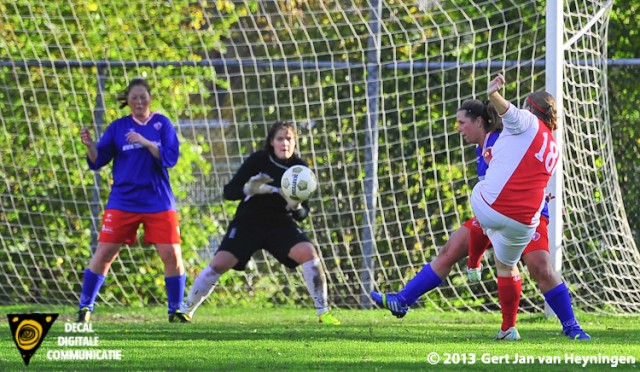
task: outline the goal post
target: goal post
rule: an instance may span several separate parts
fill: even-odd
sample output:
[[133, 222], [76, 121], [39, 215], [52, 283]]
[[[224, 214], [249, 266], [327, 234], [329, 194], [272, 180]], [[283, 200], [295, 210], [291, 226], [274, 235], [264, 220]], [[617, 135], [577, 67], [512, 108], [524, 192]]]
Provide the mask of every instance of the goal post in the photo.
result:
[[378, 128], [380, 89], [381, 33], [382, 11], [382, 0], [372, 0], [371, 4], [369, 21], [371, 33], [367, 41], [368, 50], [367, 55], [367, 110], [365, 152], [365, 181], [364, 192], [365, 201], [362, 252], [363, 256], [362, 273], [362, 286], [360, 300], [360, 307], [369, 309], [373, 304], [369, 294], [374, 289], [375, 273], [374, 258], [376, 254], [375, 233], [376, 209], [376, 197], [378, 193], [378, 145], [379, 141]]
[[[564, 54], [563, 48], [564, 34], [564, 9], [562, 0], [549, 0], [547, 4], [546, 35], [546, 68], [545, 83], [546, 91], [553, 95], [556, 101], [557, 113], [557, 128], [554, 134], [556, 143], [562, 155], [563, 144], [564, 113], [563, 104], [563, 88]], [[549, 209], [550, 221], [548, 226], [550, 259], [553, 269], [557, 274], [561, 275], [562, 268], [563, 230], [563, 167], [564, 157], [561, 156], [557, 162], [556, 169], [549, 182], [548, 191], [554, 197], [549, 203]], [[544, 312], [547, 317], [556, 315], [546, 301]]]
[[[320, 185], [310, 202], [312, 212], [302, 226], [314, 242], [326, 270], [332, 307], [369, 308], [369, 290], [397, 291], [439, 252], [452, 233], [473, 214], [468, 200], [476, 178], [474, 146], [467, 144], [457, 131], [456, 110], [467, 98], [486, 99], [486, 85], [499, 71], [507, 77], [505, 96], [518, 106], [533, 91], [547, 89], [562, 101], [561, 140], [564, 162], [554, 188], [551, 244], [558, 249], [555, 264], [570, 288], [577, 308], [594, 312], [631, 314], [640, 311], [640, 256], [623, 208], [612, 148], [606, 85], [607, 31], [611, 1], [524, 1], [462, 0], [378, 1], [352, 0], [172, 2], [157, 0], [102, 2], [25, 0], [0, 4], [0, 283], [0, 303], [77, 304], [83, 273], [95, 244], [111, 179], [109, 166], [95, 174], [87, 169], [84, 149], [79, 140], [79, 128], [89, 127], [99, 136], [110, 122], [129, 112], [118, 109], [117, 99], [131, 79], [139, 75], [151, 82], [153, 107], [174, 121], [181, 140], [181, 158], [176, 168], [169, 171], [178, 201], [185, 264], [190, 283], [214, 254], [237, 205], [222, 198], [222, 189], [248, 154], [260, 148], [270, 125], [277, 120], [293, 120], [297, 124], [300, 153], [315, 171]], [[257, 253], [244, 271], [225, 273], [209, 302], [218, 306], [247, 303], [309, 305], [310, 301], [301, 272], [288, 270], [264, 252]], [[152, 248], [136, 244], [123, 247], [107, 278], [98, 303], [106, 306], [161, 304], [165, 301], [161, 262]], [[418, 306], [436, 310], [497, 311], [497, 290], [491, 250], [484, 256], [483, 282], [472, 285], [466, 281], [465, 261], [458, 263], [442, 286], [422, 298]], [[545, 300], [523, 266], [522, 312], [542, 312]], [[564, 30], [552, 36], [546, 27], [552, 22]]]

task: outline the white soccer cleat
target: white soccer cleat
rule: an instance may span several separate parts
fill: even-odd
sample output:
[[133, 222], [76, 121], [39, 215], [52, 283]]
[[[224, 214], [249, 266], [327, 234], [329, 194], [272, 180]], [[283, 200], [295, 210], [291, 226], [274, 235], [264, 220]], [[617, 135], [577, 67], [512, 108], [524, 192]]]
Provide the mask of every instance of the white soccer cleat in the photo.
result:
[[494, 340], [507, 341], [520, 341], [521, 337], [519, 333], [515, 327], [511, 327], [505, 331], [500, 330], [494, 339]]
[[197, 307], [193, 302], [187, 300], [182, 303], [179, 310], [186, 314], [191, 318], [192, 318], [195, 311]]
[[480, 282], [481, 280], [482, 265], [477, 268], [467, 268], [467, 273], [469, 282]]

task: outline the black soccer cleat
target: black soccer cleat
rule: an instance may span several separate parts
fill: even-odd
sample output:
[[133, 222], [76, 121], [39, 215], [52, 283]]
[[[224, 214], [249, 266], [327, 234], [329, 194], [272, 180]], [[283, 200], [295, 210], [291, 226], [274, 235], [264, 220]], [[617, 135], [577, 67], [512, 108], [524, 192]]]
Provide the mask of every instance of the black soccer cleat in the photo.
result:
[[179, 310], [176, 311], [176, 312], [169, 314], [169, 322], [172, 323], [188, 323], [192, 320], [191, 319], [188, 315]]
[[89, 323], [90, 321], [91, 316], [91, 312], [89, 308], [87, 307], [82, 307], [78, 312], [77, 321], [75, 322], [80, 323]]

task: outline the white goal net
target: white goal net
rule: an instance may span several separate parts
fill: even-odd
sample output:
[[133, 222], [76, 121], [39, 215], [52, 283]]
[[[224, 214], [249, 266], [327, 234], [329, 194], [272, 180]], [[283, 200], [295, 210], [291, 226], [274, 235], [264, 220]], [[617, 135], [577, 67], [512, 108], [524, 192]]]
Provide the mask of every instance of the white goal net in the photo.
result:
[[[295, 120], [300, 136], [299, 151], [317, 173], [320, 185], [311, 202], [312, 214], [303, 225], [317, 247], [328, 275], [330, 296], [333, 306], [359, 308], [371, 305], [366, 294], [370, 289], [397, 290], [434, 257], [453, 231], [472, 215], [468, 197], [476, 179], [474, 149], [457, 134], [456, 110], [466, 98], [484, 99], [487, 82], [500, 71], [510, 80], [504, 95], [518, 106], [530, 92], [545, 88], [545, 1], [436, 0], [404, 1], [274, 0], [168, 1], [160, 0], [98, 1], [28, 1], [0, 2], [0, 303], [77, 304], [84, 269], [95, 246], [110, 182], [110, 166], [95, 174], [88, 170], [78, 132], [84, 125], [100, 135], [111, 121], [129, 112], [118, 109], [117, 99], [131, 79], [141, 75], [151, 83], [155, 109], [172, 119], [182, 139], [180, 164], [169, 172], [179, 201], [184, 256], [190, 282], [212, 257], [237, 204], [222, 200], [221, 189], [248, 154], [261, 147], [268, 128], [275, 120]], [[564, 97], [564, 225], [562, 274], [571, 290], [577, 307], [587, 311], [631, 313], [640, 311], [640, 257], [622, 206], [612, 147], [606, 91], [607, 24], [611, 5], [605, 1], [565, 0]], [[257, 253], [246, 271], [225, 273], [210, 300], [215, 306], [247, 303], [311, 305], [300, 272], [288, 270], [267, 254]], [[104, 285], [97, 303], [106, 305], [166, 303], [161, 263], [152, 247], [138, 245], [124, 246]], [[487, 267], [479, 284], [468, 285], [463, 260], [441, 287], [424, 297], [419, 304], [434, 309], [497, 310], [496, 279]], [[522, 310], [541, 311], [545, 302], [534, 281], [524, 274]], [[483, 266], [491, 267], [490, 251]]]

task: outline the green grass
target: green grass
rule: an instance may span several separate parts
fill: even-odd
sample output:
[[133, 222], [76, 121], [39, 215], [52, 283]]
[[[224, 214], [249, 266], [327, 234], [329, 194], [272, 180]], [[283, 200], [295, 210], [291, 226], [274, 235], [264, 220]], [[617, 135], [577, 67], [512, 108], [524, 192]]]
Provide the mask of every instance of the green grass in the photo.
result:
[[[572, 341], [561, 335], [557, 319], [548, 320], [541, 316], [520, 315], [518, 325], [523, 342], [497, 342], [492, 340], [500, 325], [500, 316], [495, 314], [457, 313], [432, 313], [422, 310], [412, 310], [405, 319], [399, 320], [382, 310], [361, 311], [355, 310], [336, 310], [343, 326], [318, 325], [314, 310], [283, 308], [217, 308], [210, 306], [201, 308], [192, 324], [169, 324], [163, 307], [99, 309], [93, 319], [93, 334], [65, 333], [64, 324], [73, 320], [74, 307], [13, 306], [0, 308], [3, 314], [36, 312], [59, 313], [59, 317], [26, 368], [13, 341], [7, 320], [0, 322], [0, 371], [31, 370], [212, 370], [335, 371], [358, 370], [372, 371], [413, 370], [470, 370], [556, 371], [587, 370], [599, 371], [613, 368], [611, 364], [565, 364], [565, 354], [583, 357], [634, 357], [636, 364], [619, 364], [615, 370], [640, 370], [640, 320], [636, 317], [614, 317], [579, 314], [582, 325], [594, 339], [590, 342]], [[122, 361], [64, 361], [46, 359], [49, 351], [74, 349], [122, 350]], [[94, 348], [57, 346], [59, 336], [99, 336], [99, 346]], [[534, 364], [512, 365], [515, 355], [534, 357]], [[441, 360], [435, 367], [426, 362], [429, 353], [437, 353]], [[561, 364], [541, 363], [539, 357], [560, 357]], [[495, 358], [493, 364], [482, 360], [483, 355]], [[449, 355], [451, 364], [442, 364]]]

